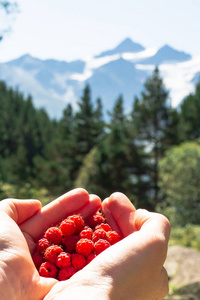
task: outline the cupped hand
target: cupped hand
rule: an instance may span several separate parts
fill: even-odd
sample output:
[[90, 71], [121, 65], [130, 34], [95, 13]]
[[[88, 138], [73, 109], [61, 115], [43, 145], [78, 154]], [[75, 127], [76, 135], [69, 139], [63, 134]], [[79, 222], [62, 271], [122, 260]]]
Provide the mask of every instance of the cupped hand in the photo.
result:
[[168, 279], [166, 271], [163, 266], [167, 253], [168, 243], [170, 232], [170, 225], [167, 219], [163, 216], [159, 214], [140, 209], [136, 210], [129, 200], [124, 194], [119, 193], [115, 193], [102, 202], [102, 209], [107, 221], [111, 226], [113, 230], [120, 232], [123, 237], [121, 241], [104, 251], [82, 270], [73, 275], [70, 279], [56, 284], [45, 298], [45, 300], [63, 300], [67, 299], [72, 300], [78, 299], [115, 300], [161, 300], [168, 294]]
[[56, 224], [65, 217], [75, 212], [86, 216], [95, 212], [101, 207], [100, 198], [88, 194], [84, 189], [75, 189], [65, 194], [42, 208], [40, 202], [36, 200], [24, 200], [8, 199], [0, 201], [0, 287], [2, 300], [24, 300], [28, 299], [41, 300], [58, 281], [51, 278], [46, 278], [40, 277], [32, 261], [31, 255], [35, 250], [35, 243], [43, 234], [46, 229], [51, 226]]

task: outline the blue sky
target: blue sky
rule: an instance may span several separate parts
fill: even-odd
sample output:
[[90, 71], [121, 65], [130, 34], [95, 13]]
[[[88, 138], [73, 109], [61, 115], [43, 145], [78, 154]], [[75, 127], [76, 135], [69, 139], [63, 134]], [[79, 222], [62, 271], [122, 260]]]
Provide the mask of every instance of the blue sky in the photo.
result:
[[95, 55], [105, 50], [113, 48], [124, 39], [128, 37], [148, 48], [158, 48], [166, 44], [168, 44], [175, 48], [189, 53], [195, 56], [200, 55], [200, 20], [199, 16], [200, 10], [200, 0], [135, 0], [67, 0], [36, 0], [32, 1], [22, 0], [18, 0], [19, 8], [20, 11], [12, 24], [12, 31], [6, 35], [4, 39], [0, 44], [0, 61], [6, 61], [20, 56], [27, 53], [43, 59], [48, 58], [52, 58], [69, 61]]

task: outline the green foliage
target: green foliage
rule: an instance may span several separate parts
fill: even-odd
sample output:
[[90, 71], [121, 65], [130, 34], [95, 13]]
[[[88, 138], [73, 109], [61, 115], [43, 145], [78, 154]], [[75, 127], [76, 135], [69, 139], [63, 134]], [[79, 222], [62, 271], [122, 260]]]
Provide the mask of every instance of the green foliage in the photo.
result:
[[176, 147], [171, 149], [167, 152], [165, 157], [160, 162], [160, 182], [161, 192], [165, 197], [166, 201], [162, 203], [165, 210], [164, 211], [172, 222], [176, 224], [183, 225], [188, 223], [199, 224], [200, 206], [200, 146], [193, 142], [188, 142]]
[[160, 76], [158, 68], [155, 69], [152, 76], [147, 79], [144, 86], [144, 91], [142, 94], [141, 99], [136, 98], [134, 103], [133, 110], [131, 114], [133, 125], [137, 133], [137, 138], [142, 144], [146, 146], [146, 150], [148, 153], [148, 166], [147, 173], [150, 178], [151, 183], [149, 192], [155, 204], [158, 202], [158, 190], [159, 192], [158, 177], [159, 173], [158, 166], [159, 159], [164, 156], [164, 151], [170, 146], [176, 142], [176, 137], [177, 115], [174, 110], [170, 107], [168, 100], [168, 93], [165, 88], [162, 78]]
[[52, 201], [53, 199], [50, 195], [48, 191], [44, 188], [39, 189], [39, 190], [35, 188], [29, 184], [26, 183], [23, 187], [21, 187], [9, 184], [10, 183], [4, 183], [0, 182], [0, 199], [12, 198], [25, 199], [39, 199], [41, 202], [43, 206]]
[[190, 247], [199, 251], [200, 251], [200, 226], [198, 225], [187, 224], [183, 227], [172, 227], [169, 245], [171, 246], [174, 245], [181, 245], [186, 247]]
[[179, 132], [180, 140], [183, 141], [189, 140], [193, 140], [199, 137], [200, 133], [200, 117], [199, 119], [200, 111], [200, 82], [196, 85], [196, 89], [194, 93], [195, 94], [191, 94], [185, 98], [181, 105], [180, 110], [180, 117]]

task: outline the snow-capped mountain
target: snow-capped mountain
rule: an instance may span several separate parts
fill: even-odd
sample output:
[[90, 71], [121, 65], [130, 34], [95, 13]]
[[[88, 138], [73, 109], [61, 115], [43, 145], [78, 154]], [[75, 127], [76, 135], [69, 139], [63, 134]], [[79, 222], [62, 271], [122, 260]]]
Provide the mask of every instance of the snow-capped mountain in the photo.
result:
[[200, 76], [200, 56], [192, 58], [190, 54], [174, 49], [167, 44], [159, 49], [148, 49], [128, 38], [113, 49], [104, 52], [94, 57], [88, 59], [69, 62], [59, 61], [53, 59], [43, 60], [33, 57], [28, 54], [11, 61], [4, 63], [0, 63], [0, 80], [4, 80], [11, 87], [17, 88], [26, 96], [30, 94], [36, 107], [44, 107], [51, 117], [59, 118], [63, 110], [69, 102], [76, 108], [77, 102], [81, 95], [85, 85], [89, 84], [91, 88], [94, 103], [99, 96], [102, 100], [105, 112], [112, 109], [114, 103], [120, 94], [123, 95], [125, 108], [126, 112], [130, 111], [135, 96], [140, 94], [143, 89], [143, 85], [147, 77], [150, 76], [155, 67], [158, 65], [166, 87], [169, 91], [172, 105], [177, 106], [185, 96], [194, 91], [194, 87]]

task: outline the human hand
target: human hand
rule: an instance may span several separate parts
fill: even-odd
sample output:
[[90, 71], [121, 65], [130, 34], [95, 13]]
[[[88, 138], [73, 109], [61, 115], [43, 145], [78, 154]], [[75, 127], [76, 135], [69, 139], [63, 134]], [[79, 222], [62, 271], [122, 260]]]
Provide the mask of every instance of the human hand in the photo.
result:
[[151, 213], [145, 210], [135, 210], [135, 208], [130, 202], [126, 196], [120, 193], [115, 193], [103, 201], [102, 209], [107, 221], [113, 229], [121, 233], [124, 239], [104, 251], [82, 270], [73, 275], [70, 279], [56, 284], [44, 300], [53, 300], [98, 299], [102, 300], [106, 299], [121, 300], [161, 300], [168, 292], [168, 279], [166, 271], [163, 266], [166, 257], [169, 237], [170, 233], [170, 225], [167, 219], [162, 215], [155, 213]]
[[101, 204], [99, 198], [91, 195], [90, 198], [86, 191], [82, 189], [76, 189], [64, 195], [42, 208], [40, 202], [36, 200], [24, 200], [8, 199], [0, 201], [0, 282], [1, 300], [32, 300], [43, 299], [57, 281], [56, 279], [40, 277], [32, 261], [31, 255], [35, 250], [35, 243], [48, 227], [56, 224], [62, 219], [75, 212], [80, 213], [83, 215], [92, 214], [98, 210]]

